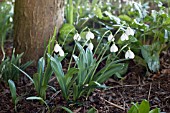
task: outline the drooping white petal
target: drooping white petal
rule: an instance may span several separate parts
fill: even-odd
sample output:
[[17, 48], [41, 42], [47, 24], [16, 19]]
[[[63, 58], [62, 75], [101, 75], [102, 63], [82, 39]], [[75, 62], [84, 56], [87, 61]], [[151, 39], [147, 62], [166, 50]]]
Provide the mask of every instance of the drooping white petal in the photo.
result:
[[86, 40], [94, 39], [94, 34], [90, 31], [88, 31], [86, 35]]
[[131, 50], [128, 50], [125, 54], [125, 58], [128, 59], [134, 59], [135, 55]]
[[108, 39], [109, 43], [110, 41], [114, 41], [115, 39], [111, 33], [108, 37]]
[[92, 51], [94, 47], [92, 43], [89, 43], [88, 46], [88, 48]]
[[59, 52], [60, 57], [61, 56], [64, 56], [64, 51], [61, 49]]
[[56, 53], [60, 51], [61, 50], [63, 49], [58, 45], [60, 44], [56, 44], [54, 47], [54, 50]]
[[118, 51], [118, 47], [114, 44], [110, 47], [110, 52], [117, 52]]
[[81, 36], [77, 33], [76, 33], [73, 38], [75, 41], [80, 41], [81, 40]]
[[123, 41], [130, 39], [129, 38], [127, 34], [125, 33], [123, 33], [120, 38], [122, 42]]
[[134, 30], [129, 27], [128, 26], [125, 32], [128, 36], [130, 35], [134, 36]]

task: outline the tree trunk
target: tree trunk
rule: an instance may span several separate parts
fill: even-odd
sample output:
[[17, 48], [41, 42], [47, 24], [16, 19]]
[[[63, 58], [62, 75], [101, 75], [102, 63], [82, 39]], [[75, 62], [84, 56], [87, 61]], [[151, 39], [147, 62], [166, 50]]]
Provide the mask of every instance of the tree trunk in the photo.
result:
[[16, 49], [16, 53], [20, 53], [24, 52], [24, 54], [22, 58], [22, 62], [24, 63], [28, 61], [33, 60], [34, 61], [34, 65], [37, 64], [37, 60], [42, 56], [48, 43], [48, 39], [52, 36], [55, 26], [57, 27], [57, 31], [61, 26], [63, 22], [64, 14], [64, 0], [16, 0], [15, 4], [14, 19], [14, 48]]

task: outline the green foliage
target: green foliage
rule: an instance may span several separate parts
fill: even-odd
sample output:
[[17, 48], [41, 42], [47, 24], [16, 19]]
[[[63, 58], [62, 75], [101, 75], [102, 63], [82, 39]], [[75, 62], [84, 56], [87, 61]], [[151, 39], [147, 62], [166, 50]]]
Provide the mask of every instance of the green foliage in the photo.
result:
[[15, 70], [17, 69], [13, 66], [15, 65], [23, 70], [25, 70], [32, 62], [30, 61], [26, 63], [21, 65], [21, 58], [23, 54], [23, 53], [18, 55], [18, 53], [15, 57], [15, 50], [13, 50], [13, 53], [11, 59], [8, 57], [3, 61], [1, 62], [0, 67], [0, 76], [1, 74], [0, 79], [1, 79], [7, 82], [9, 79], [17, 81], [15, 80], [18, 80], [20, 74], [19, 70]]
[[144, 59], [147, 64], [149, 69], [153, 72], [158, 72], [160, 68], [160, 58], [159, 60], [160, 53], [163, 48], [162, 48], [160, 43], [159, 42], [155, 42], [157, 43], [153, 43], [152, 45], [143, 45], [141, 48], [141, 52]]
[[1, 2], [0, 5], [0, 41], [1, 49], [3, 53], [3, 57], [2, 60], [6, 59], [5, 58], [4, 44], [7, 34], [10, 30], [12, 30], [13, 25], [12, 21], [13, 23], [12, 19], [13, 13], [13, 7], [14, 7], [11, 1], [3, 1], [5, 2]]
[[51, 77], [53, 73], [51, 66], [51, 62], [49, 58], [47, 57], [46, 59], [46, 54], [47, 52], [50, 56], [53, 52], [56, 35], [56, 27], [55, 27], [53, 35], [50, 39], [47, 47], [45, 51], [44, 56], [39, 59], [37, 69], [37, 73], [34, 73], [33, 78], [25, 72], [19, 67], [15, 65], [14, 65], [17, 70], [20, 71], [28, 77], [34, 85], [35, 89], [38, 94], [38, 98], [42, 98], [44, 101], [46, 98], [46, 91], [48, 87], [53, 88], [51, 89], [56, 89], [54, 88], [53, 87], [48, 85], [49, 80]]
[[14, 67], [16, 68], [28, 77], [34, 85], [35, 89], [38, 94], [38, 96], [42, 98], [42, 99], [46, 99], [46, 91], [48, 87], [48, 82], [53, 72], [52, 71], [50, 64], [50, 62], [48, 62], [46, 69], [45, 66], [45, 61], [44, 57], [41, 57], [38, 62], [37, 73], [34, 74], [32, 79], [30, 76], [31, 75], [29, 75], [23, 71], [23, 70], [16, 66]]
[[33, 96], [31, 97], [25, 98], [28, 100], [39, 100], [45, 104], [48, 109], [49, 110], [50, 110], [48, 104], [42, 99], [44, 98]]
[[140, 103], [142, 104], [134, 103], [133, 104], [129, 110], [128, 113], [160, 113], [160, 109], [158, 108], [156, 108], [150, 111], [150, 106], [148, 101], [146, 100], [144, 100]]
[[17, 96], [15, 83], [11, 80], [9, 78], [8, 82], [11, 94], [12, 97], [12, 101], [15, 106], [15, 111], [17, 111], [17, 110], [16, 106], [20, 98], [18, 97]]
[[[135, 55], [139, 58], [135, 58], [135, 61], [143, 66], [145, 66], [148, 71], [154, 72], [158, 72], [160, 68], [159, 57], [162, 50], [169, 47], [170, 37], [169, 39], [170, 33], [170, 18], [168, 12], [170, 11], [169, 7], [165, 7], [162, 3], [166, 4], [166, 1], [157, 1], [140, 2], [142, 3], [136, 2], [130, 3], [130, 2], [118, 4], [115, 2], [104, 3], [101, 1], [96, 0], [91, 3], [86, 1], [79, 0], [79, 1], [75, 0], [75, 1], [72, 6], [76, 6], [76, 4], [79, 4], [79, 10], [75, 7], [73, 10], [74, 18], [78, 17], [76, 18], [78, 19], [74, 19], [75, 24], [74, 25], [76, 30], [79, 31], [88, 26], [89, 29], [94, 32], [97, 37], [93, 42], [99, 42], [104, 32], [105, 32], [109, 29], [114, 34], [118, 28], [118, 27], [122, 26], [121, 30], [124, 32], [125, 25], [126, 26], [131, 26], [131, 28], [133, 28], [135, 32], [135, 36], [131, 37], [128, 41], [122, 42], [119, 40], [120, 36], [120, 33], [115, 37], [118, 42], [120, 48], [126, 44], [135, 52]], [[70, 40], [64, 47], [65, 48], [72, 48], [73, 44], [69, 44], [73, 42], [72, 37], [74, 36], [72, 35], [68, 35], [67, 39]], [[103, 41], [102, 39], [102, 42], [99, 47], [101, 49], [102, 47], [106, 42], [105, 36]], [[84, 33], [85, 32], [81, 32], [82, 38]], [[120, 7], [114, 7], [115, 4]], [[98, 50], [95, 54], [99, 54]], [[152, 6], [148, 5], [152, 4]], [[125, 5], [120, 5], [123, 4]], [[114, 11], [116, 12], [111, 12]]]
[[17, 97], [16, 94], [16, 90], [15, 83], [11, 80], [9, 79], [8, 81], [11, 93], [12, 99], [12, 101], [14, 104]]
[[105, 66], [98, 72], [96, 72], [97, 69], [102, 60], [97, 61], [93, 56], [93, 55], [92, 51], [88, 49], [84, 50], [82, 46], [78, 43], [76, 41], [76, 46], [77, 46], [80, 52], [79, 56], [73, 55], [74, 60], [76, 61], [76, 65], [73, 67], [69, 68], [69, 71], [68, 69], [66, 74], [65, 75], [62, 69], [62, 65], [60, 60], [58, 56], [56, 55], [53, 57], [49, 55], [48, 55], [51, 60], [51, 66], [55, 74], [59, 84], [64, 98], [68, 101], [68, 100], [72, 100], [70, 97], [74, 96], [73, 97], [74, 102], [75, 101], [83, 95], [88, 95], [95, 88], [106, 88], [106, 86], [101, 84], [106, 81], [107, 79], [116, 73], [121, 72], [125, 65], [124, 63], [112, 62]]
[[71, 25], [73, 24], [73, 17], [74, 19], [73, 15], [74, 17], [73, 12], [73, 1], [71, 0], [67, 0], [67, 4], [68, 3], [66, 7], [66, 18], [67, 22]]

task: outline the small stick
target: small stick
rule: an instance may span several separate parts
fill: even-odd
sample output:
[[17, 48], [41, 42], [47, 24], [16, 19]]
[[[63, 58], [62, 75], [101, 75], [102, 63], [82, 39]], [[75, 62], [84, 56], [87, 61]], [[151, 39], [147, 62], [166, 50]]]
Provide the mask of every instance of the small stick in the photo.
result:
[[104, 99], [105, 98], [100, 97], [101, 100], [103, 100], [109, 104], [120, 109], [125, 111], [125, 108], [111, 102]]
[[150, 86], [148, 96], [148, 102], [149, 100], [151, 91], [152, 85], [152, 83], [150, 83]]

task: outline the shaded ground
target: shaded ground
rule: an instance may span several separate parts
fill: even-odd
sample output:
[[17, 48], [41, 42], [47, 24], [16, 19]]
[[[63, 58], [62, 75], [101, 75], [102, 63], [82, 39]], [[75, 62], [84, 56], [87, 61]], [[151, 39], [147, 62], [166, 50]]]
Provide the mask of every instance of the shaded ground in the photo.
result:
[[[110, 86], [110, 88], [105, 90], [100, 90], [96, 89], [88, 99], [84, 97], [79, 100], [79, 104], [71, 104], [67, 105], [63, 99], [60, 92], [56, 93], [50, 90], [47, 93], [47, 102], [51, 109], [52, 113], [65, 112], [58, 107], [61, 106], [66, 106], [72, 109], [76, 113], [86, 113], [89, 108], [94, 107], [100, 113], [126, 113], [130, 106], [131, 106], [131, 102], [140, 102], [144, 99], [148, 99], [152, 108], [159, 107], [162, 112], [170, 112], [170, 52], [163, 52], [161, 56], [161, 69], [159, 73], [155, 74], [149, 74], [148, 73], [149, 77], [143, 77], [142, 73], [143, 73], [144, 69], [136, 65], [129, 66], [129, 70], [124, 79], [120, 80], [121, 81], [116, 81], [112, 78], [107, 81], [106, 85]], [[22, 76], [20, 80], [17, 84], [17, 92], [21, 99], [17, 105], [17, 109], [19, 113], [38, 113], [47, 112], [46, 107], [42, 105], [37, 101], [30, 101], [26, 100], [27, 97], [36, 95], [35, 90], [26, 77]], [[8, 86], [2, 82], [0, 84], [0, 113], [7, 113], [14, 112], [14, 105], [12, 104], [11, 95]], [[59, 88], [55, 78], [51, 82], [52, 86], [54, 86], [59, 92]], [[32, 74], [35, 70], [34, 68], [30, 68], [27, 71]]]

